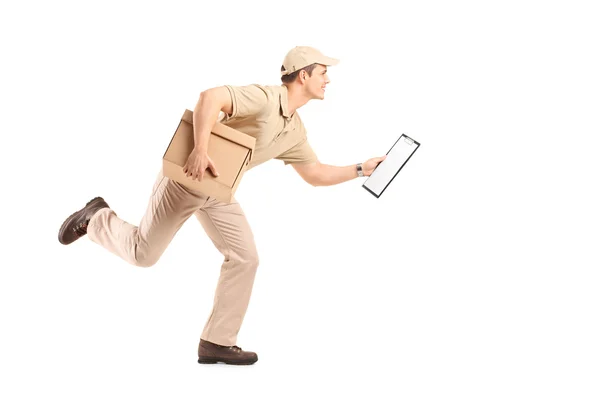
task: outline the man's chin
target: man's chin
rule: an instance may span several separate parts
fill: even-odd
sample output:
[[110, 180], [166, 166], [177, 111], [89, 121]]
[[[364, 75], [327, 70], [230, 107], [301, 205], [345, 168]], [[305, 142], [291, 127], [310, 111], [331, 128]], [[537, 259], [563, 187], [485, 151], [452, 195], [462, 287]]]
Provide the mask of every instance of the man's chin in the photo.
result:
[[325, 95], [326, 94], [322, 92], [320, 93], [316, 93], [312, 95], [312, 99], [320, 100], [324, 100]]

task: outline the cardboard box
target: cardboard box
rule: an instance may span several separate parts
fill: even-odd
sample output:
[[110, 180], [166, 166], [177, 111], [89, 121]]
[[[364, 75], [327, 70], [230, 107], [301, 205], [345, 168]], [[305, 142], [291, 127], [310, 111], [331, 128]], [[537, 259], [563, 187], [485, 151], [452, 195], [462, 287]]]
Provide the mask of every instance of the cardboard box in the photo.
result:
[[252, 157], [255, 146], [255, 138], [218, 122], [212, 128], [207, 151], [219, 173], [219, 177], [214, 177], [210, 169], [206, 170], [202, 181], [194, 180], [190, 177], [186, 177], [183, 168], [194, 146], [193, 112], [186, 109], [163, 157], [163, 171], [164, 175], [191, 189], [196, 190], [224, 202], [230, 203], [233, 199], [235, 192]]

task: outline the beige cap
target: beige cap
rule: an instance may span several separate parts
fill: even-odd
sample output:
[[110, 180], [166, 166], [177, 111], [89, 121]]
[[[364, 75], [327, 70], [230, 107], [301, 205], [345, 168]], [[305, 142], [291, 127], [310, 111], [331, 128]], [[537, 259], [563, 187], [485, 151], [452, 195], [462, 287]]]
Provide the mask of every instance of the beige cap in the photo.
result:
[[318, 50], [314, 48], [306, 46], [297, 46], [288, 52], [282, 64], [285, 70], [281, 71], [281, 76], [290, 74], [299, 70], [309, 65], [316, 63], [328, 66], [340, 63], [338, 59], [328, 57], [324, 55]]

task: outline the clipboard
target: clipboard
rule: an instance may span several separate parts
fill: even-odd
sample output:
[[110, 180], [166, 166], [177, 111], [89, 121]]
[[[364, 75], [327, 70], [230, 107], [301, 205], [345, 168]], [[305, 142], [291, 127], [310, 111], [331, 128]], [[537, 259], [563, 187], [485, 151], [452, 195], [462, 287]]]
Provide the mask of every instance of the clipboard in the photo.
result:
[[378, 199], [419, 147], [420, 143], [411, 138], [405, 134], [402, 134], [386, 154], [387, 156], [385, 160], [378, 164], [373, 172], [363, 184], [362, 187], [372, 194]]

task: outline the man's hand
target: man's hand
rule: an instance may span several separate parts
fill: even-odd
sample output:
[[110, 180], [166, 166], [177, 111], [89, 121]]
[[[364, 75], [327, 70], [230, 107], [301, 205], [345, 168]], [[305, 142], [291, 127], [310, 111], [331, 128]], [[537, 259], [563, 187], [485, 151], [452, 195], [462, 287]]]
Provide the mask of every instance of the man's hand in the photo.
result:
[[388, 156], [384, 156], [382, 157], [372, 158], [363, 163], [362, 166], [363, 172], [365, 176], [370, 176], [373, 172], [379, 163], [380, 163]]
[[200, 181], [204, 178], [205, 170], [210, 169], [214, 176], [219, 176], [215, 166], [205, 150], [201, 150], [197, 148], [195, 148], [190, 154], [186, 163], [183, 167], [183, 170], [187, 177], [191, 177], [196, 180]]

